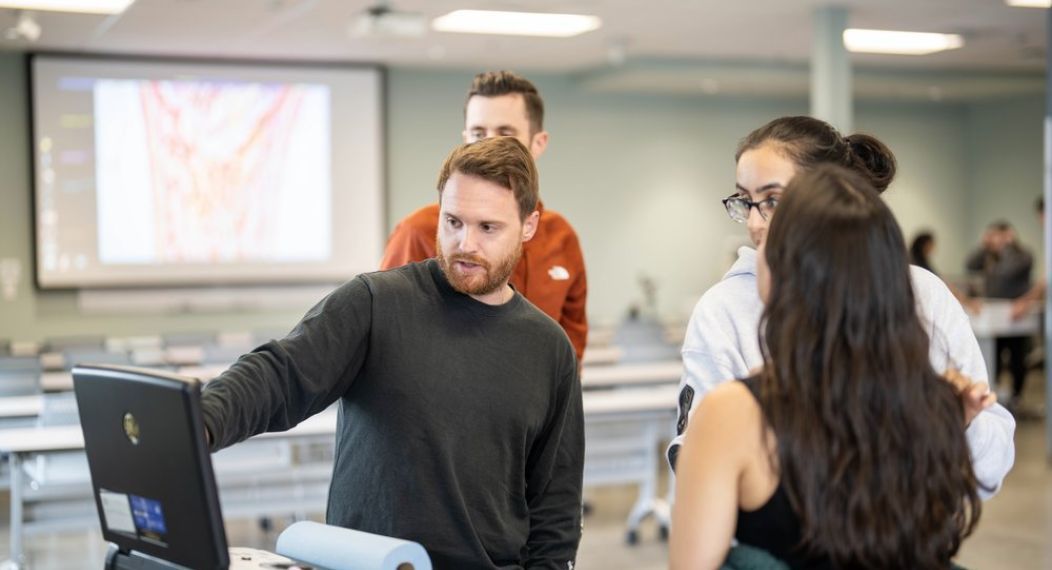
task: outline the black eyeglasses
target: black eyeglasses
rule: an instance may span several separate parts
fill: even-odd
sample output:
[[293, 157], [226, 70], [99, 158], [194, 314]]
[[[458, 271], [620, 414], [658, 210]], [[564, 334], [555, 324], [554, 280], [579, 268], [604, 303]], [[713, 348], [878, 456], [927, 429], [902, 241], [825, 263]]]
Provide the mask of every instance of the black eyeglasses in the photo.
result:
[[754, 202], [745, 197], [738, 195], [734, 195], [721, 200], [730, 218], [739, 223], [745, 223], [752, 208], [756, 207], [760, 215], [764, 220], [768, 220], [778, 204], [779, 198], [774, 195], [758, 202]]

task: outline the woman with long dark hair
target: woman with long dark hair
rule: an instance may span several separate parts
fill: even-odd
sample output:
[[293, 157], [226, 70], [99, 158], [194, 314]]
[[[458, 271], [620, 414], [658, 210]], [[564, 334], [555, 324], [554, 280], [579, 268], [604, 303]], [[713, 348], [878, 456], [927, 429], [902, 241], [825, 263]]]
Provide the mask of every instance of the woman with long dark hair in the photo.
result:
[[[753, 131], [741, 141], [735, 154], [736, 180], [734, 193], [723, 200], [728, 216], [745, 225], [755, 246], [762, 244], [772, 219], [787, 215], [778, 204], [791, 192], [786, 189], [793, 177], [824, 164], [836, 164], [862, 177], [878, 194], [888, 188], [895, 176], [898, 163], [889, 148], [874, 137], [863, 134], [843, 135], [822, 120], [804, 116], [778, 117]], [[945, 283], [932, 273], [916, 266], [906, 266], [904, 277], [911, 282], [922, 327], [930, 340], [930, 365], [955, 383], [966, 409], [965, 420], [975, 473], [981, 485], [981, 495], [987, 497], [997, 490], [1014, 462], [1014, 418], [997, 403], [987, 384], [987, 369], [968, 317]], [[765, 363], [757, 336], [763, 305], [756, 291], [757, 254], [754, 248], [741, 247], [738, 260], [721, 281], [711, 287], [698, 302], [689, 321], [682, 350], [684, 375], [680, 385], [678, 431], [682, 435], [694, 408], [714, 388], [734, 378], [743, 378]], [[675, 469], [681, 435], [669, 447], [669, 460]], [[868, 252], [859, 249], [853, 254], [864, 258]], [[825, 270], [838, 271], [836, 265]]]
[[714, 388], [700, 404], [688, 429], [678, 465], [671, 541], [671, 568], [718, 568], [728, 551], [732, 537], [745, 544], [762, 548], [796, 568], [948, 569], [962, 541], [974, 528], [982, 509], [965, 434], [964, 407], [953, 386], [931, 367], [928, 334], [918, 316], [905, 245], [895, 218], [870, 183], [854, 172], [827, 164], [792, 179], [757, 256], [757, 285], [765, 305], [760, 343], [765, 365], [751, 377]]
[[922, 231], [916, 235], [911, 243], [909, 251], [910, 255], [910, 262], [914, 265], [922, 268], [933, 273], [937, 273], [932, 266], [930, 257], [935, 245], [934, 237], [932, 233], [927, 231]]
[[[923, 269], [937, 276], [942, 277], [935, 268], [931, 260], [936, 244], [934, 235], [929, 231], [921, 231], [915, 235], [909, 247], [909, 258], [912, 265]], [[973, 298], [949, 281], [944, 279], [946, 286], [957, 300], [970, 312], [977, 313], [981, 308], [981, 302], [977, 299]]]

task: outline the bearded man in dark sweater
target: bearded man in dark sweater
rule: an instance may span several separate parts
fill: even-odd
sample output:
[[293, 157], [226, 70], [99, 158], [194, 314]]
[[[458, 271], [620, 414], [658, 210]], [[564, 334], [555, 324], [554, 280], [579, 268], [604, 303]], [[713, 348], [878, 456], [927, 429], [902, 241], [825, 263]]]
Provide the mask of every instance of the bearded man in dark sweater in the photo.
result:
[[574, 351], [561, 327], [507, 284], [524, 242], [531, 238], [537, 226], [538, 179], [529, 151], [514, 138], [503, 136], [455, 148], [442, 167], [438, 183], [440, 206], [437, 258], [386, 271], [359, 275], [319, 302], [285, 338], [262, 345], [207, 385], [203, 395], [204, 420], [214, 449], [225, 447], [262, 432], [286, 430], [339, 400], [335, 461], [326, 517], [329, 524], [421, 542], [439, 569], [572, 569], [580, 537], [584, 440], [580, 385]]

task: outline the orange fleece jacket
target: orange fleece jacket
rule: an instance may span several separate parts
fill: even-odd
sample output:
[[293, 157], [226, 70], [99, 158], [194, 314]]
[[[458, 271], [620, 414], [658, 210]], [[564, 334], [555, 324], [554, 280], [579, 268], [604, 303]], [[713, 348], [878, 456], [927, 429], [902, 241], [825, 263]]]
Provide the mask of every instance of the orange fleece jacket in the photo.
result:
[[[580, 362], [586, 345], [588, 328], [586, 314], [587, 281], [583, 257], [577, 235], [567, 220], [562, 215], [542, 208], [537, 231], [531, 240], [523, 244], [523, 254], [510, 279], [511, 284], [527, 299], [560, 324], [569, 338]], [[436, 256], [436, 239], [440, 206], [436, 203], [419, 209], [405, 217], [393, 230], [388, 240], [381, 263], [381, 269], [389, 269]]]

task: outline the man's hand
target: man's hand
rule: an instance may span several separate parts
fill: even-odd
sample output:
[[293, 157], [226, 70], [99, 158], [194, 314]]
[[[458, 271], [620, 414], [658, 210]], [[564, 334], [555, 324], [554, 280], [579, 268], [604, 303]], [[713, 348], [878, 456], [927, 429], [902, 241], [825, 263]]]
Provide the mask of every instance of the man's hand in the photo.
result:
[[962, 402], [964, 410], [964, 419], [965, 427], [969, 426], [971, 422], [979, 413], [993, 405], [997, 400], [996, 394], [990, 390], [988, 384], [984, 382], [974, 382], [969, 378], [952, 368], [945, 371], [943, 376], [954, 388]]

